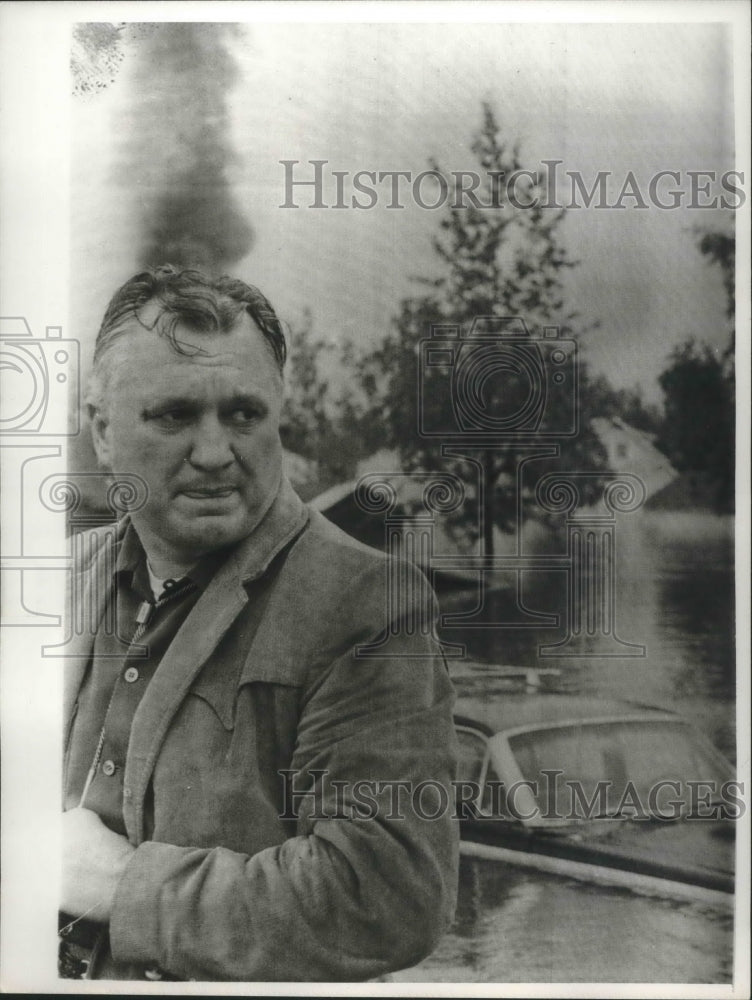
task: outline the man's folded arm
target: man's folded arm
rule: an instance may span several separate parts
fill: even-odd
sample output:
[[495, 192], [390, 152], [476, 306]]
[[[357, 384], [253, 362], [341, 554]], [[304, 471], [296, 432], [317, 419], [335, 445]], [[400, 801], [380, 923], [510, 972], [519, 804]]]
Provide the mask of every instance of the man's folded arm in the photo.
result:
[[451, 918], [455, 901], [457, 874], [457, 834], [451, 785], [455, 763], [455, 740], [452, 724], [453, 693], [440, 652], [431, 636], [392, 636], [386, 657], [362, 657], [352, 649], [315, 674], [305, 692], [294, 756], [288, 773], [279, 778], [287, 784], [287, 809], [296, 813], [298, 835], [251, 856], [221, 848], [199, 849], [146, 841], [135, 850], [116, 893], [110, 927], [113, 955], [117, 960], [155, 964], [176, 976], [209, 980], [362, 980], [414, 964], [432, 951]]

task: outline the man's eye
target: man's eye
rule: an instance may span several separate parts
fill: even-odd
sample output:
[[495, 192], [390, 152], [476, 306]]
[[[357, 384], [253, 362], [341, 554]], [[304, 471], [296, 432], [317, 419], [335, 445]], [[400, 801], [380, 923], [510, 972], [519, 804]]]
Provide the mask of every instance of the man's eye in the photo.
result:
[[191, 420], [193, 415], [191, 411], [187, 409], [176, 408], [164, 411], [160, 411], [149, 414], [149, 419], [158, 423], [164, 426], [178, 426], [186, 423]]
[[261, 415], [260, 411], [256, 408], [250, 407], [240, 407], [233, 410], [230, 415], [231, 422], [238, 424], [246, 424], [257, 420]]

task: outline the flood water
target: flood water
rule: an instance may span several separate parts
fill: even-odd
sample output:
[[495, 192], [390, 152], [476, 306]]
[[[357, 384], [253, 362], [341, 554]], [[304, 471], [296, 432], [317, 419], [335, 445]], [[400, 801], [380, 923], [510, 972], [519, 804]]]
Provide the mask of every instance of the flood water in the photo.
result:
[[[559, 628], [445, 628], [442, 635], [449, 641], [465, 643], [468, 657], [495, 663], [559, 668], [576, 680], [577, 689], [599, 696], [651, 704], [678, 712], [691, 719], [732, 761], [735, 757], [734, 579], [732, 521], [698, 513], [640, 513], [618, 534], [615, 605], [616, 631], [621, 640], [645, 647], [645, 655], [634, 657], [542, 656], [540, 648], [566, 639], [566, 576], [561, 572], [526, 574], [521, 595], [526, 608], [563, 615]], [[601, 887], [516, 868], [497, 862], [464, 858], [462, 863], [458, 909], [454, 926], [428, 961], [395, 976], [395, 980], [433, 982], [729, 982], [731, 977], [733, 924], [730, 911], [703, 904], [642, 897], [623, 889]], [[511, 601], [503, 595], [496, 597], [495, 614], [504, 621]], [[578, 648], [585, 654], [598, 644], [585, 638]], [[444, 604], [453, 611], [462, 606], [454, 598]]]
[[731, 912], [694, 903], [643, 897], [621, 889], [601, 887], [532, 872], [494, 862], [463, 858], [460, 871], [460, 893], [454, 926], [430, 957], [415, 967], [393, 975], [399, 982], [592, 983], [726, 983], [731, 982], [733, 954], [733, 920]]
[[[597, 696], [635, 700], [680, 712], [694, 720], [732, 761], [735, 755], [734, 701], [735, 674], [733, 526], [730, 518], [690, 512], [641, 512], [619, 522], [616, 533], [614, 612], [614, 632], [623, 643], [644, 647], [644, 656], [598, 656], [599, 651], [620, 652], [619, 646], [586, 637], [569, 645], [567, 656], [540, 647], [552, 647], [567, 637], [567, 576], [561, 571], [527, 571], [522, 579], [521, 602], [530, 611], [559, 615], [560, 626], [541, 628], [443, 628], [442, 635], [447, 641], [465, 644], [469, 658], [496, 663], [560, 669], [567, 677], [575, 677], [582, 690]], [[507, 592], [490, 596], [487, 615], [507, 620], [517, 614], [511, 588], [513, 575], [508, 573]], [[463, 604], [455, 597], [450, 602], [452, 612]], [[464, 605], [473, 606], [469, 595]]]

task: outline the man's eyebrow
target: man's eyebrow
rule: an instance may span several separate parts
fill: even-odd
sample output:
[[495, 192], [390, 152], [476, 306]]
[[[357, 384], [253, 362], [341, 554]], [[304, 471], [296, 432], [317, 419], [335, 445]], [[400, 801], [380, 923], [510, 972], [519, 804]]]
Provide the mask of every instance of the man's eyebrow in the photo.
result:
[[237, 407], [242, 406], [266, 407], [267, 404], [263, 397], [252, 392], [239, 392], [234, 394], [225, 401], [223, 401], [223, 406]]
[[[194, 397], [186, 395], [176, 396], [166, 396], [153, 400], [144, 406], [144, 411], [148, 413], [167, 409], [190, 408], [198, 408], [203, 404]], [[261, 395], [251, 392], [237, 392], [220, 401], [221, 408], [225, 409], [246, 406], [267, 408], [268, 404]]]
[[146, 404], [144, 407], [145, 412], [152, 412], [167, 409], [192, 407], [198, 405], [195, 398], [188, 396], [166, 396], [154, 400]]

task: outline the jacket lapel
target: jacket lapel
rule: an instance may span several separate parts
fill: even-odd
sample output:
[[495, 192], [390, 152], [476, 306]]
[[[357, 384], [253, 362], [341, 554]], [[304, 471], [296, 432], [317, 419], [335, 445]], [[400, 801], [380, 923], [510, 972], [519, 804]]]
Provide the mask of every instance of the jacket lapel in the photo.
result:
[[273, 559], [304, 527], [309, 513], [285, 479], [277, 496], [261, 523], [220, 568], [180, 628], [147, 688], [133, 719], [124, 777], [125, 786], [129, 791], [124, 800], [124, 820], [131, 843], [139, 844], [144, 834], [144, 798], [164, 739], [174, 717], [201, 669], [223, 636], [249, 601], [245, 584], [262, 575]]

